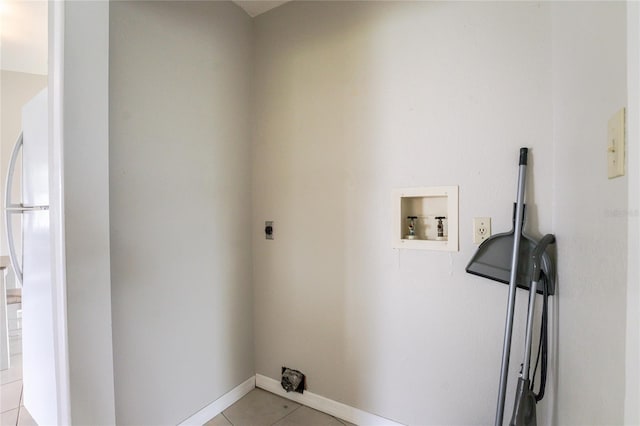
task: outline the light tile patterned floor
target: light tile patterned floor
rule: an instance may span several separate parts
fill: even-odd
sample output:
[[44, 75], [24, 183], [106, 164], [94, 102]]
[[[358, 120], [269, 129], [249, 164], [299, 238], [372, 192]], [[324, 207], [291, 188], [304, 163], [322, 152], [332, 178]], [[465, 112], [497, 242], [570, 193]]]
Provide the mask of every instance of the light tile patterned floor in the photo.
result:
[[250, 392], [237, 402], [225, 410], [220, 414], [205, 424], [205, 426], [345, 426], [356, 426], [345, 421], [286, 399], [261, 389], [256, 388]]
[[9, 369], [0, 371], [0, 425], [5, 426], [38, 426], [22, 403], [23, 384], [22, 383], [22, 366], [21, 355], [16, 355], [11, 357], [11, 366]]
[[[209, 421], [205, 426], [356, 426], [345, 421], [286, 399], [261, 389], [256, 388], [250, 392], [237, 402]], [[11, 369], [0, 371], [0, 426], [38, 426], [22, 404], [22, 394], [23, 388], [21, 355], [11, 357]]]

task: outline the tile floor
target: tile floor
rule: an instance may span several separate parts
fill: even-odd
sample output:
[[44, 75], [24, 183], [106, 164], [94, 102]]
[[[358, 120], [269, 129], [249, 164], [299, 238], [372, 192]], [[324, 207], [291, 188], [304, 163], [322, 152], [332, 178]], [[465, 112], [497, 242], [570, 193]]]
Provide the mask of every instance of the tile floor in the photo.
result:
[[[237, 402], [209, 421], [205, 426], [356, 426], [351, 423], [345, 421], [286, 399], [261, 389], [256, 388], [250, 392]], [[20, 355], [13, 355], [11, 359], [11, 369], [0, 371], [0, 426], [38, 426], [22, 404], [22, 361]]]
[[225, 410], [220, 414], [205, 424], [205, 426], [346, 426], [356, 426], [351, 423], [299, 404], [258, 388], [250, 392], [237, 402]]
[[25, 426], [38, 426], [22, 403], [23, 386], [22, 381], [22, 359], [20, 354], [11, 356], [11, 366], [9, 369], [0, 371], [0, 425], [5, 426], [14, 426], [18, 425]]

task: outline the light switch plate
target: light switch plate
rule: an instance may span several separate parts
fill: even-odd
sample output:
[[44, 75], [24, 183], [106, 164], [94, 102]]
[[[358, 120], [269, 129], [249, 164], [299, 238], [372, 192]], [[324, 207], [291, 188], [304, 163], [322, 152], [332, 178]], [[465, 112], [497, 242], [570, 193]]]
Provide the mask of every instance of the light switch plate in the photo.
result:
[[621, 108], [608, 122], [607, 143], [607, 163], [608, 177], [609, 179], [625, 175], [624, 165], [625, 159], [625, 108]]

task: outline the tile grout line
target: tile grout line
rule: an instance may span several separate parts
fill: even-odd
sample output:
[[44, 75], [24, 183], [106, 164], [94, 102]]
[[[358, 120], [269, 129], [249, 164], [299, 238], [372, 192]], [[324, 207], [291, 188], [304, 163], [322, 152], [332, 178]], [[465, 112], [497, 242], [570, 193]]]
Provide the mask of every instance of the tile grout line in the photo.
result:
[[230, 420], [224, 413], [224, 411], [221, 412], [221, 413], [224, 418], [228, 421], [231, 426], [234, 426], [232, 422]]
[[22, 378], [17, 378], [17, 379], [4, 383], [3, 382], [0, 386], [5, 386], [22, 380]]
[[[1, 409], [4, 407], [0, 407], [0, 413], [5, 413], [14, 410], [19, 409], [20, 403], [22, 396], [23, 387], [21, 386], [20, 392], [20, 396], [18, 406], [19, 407], [6, 409], [5, 410]], [[20, 379], [18, 380], [0, 385], [0, 388], [3, 394], [5, 392], [4, 390], [5, 386], [16, 382], [21, 381], [22, 380]]]
[[16, 425], [14, 426], [18, 426], [19, 421], [20, 417], [21, 407], [22, 400], [24, 388], [24, 385], [22, 385], [21, 388], [19, 401], [18, 406], [18, 414], [16, 418]]

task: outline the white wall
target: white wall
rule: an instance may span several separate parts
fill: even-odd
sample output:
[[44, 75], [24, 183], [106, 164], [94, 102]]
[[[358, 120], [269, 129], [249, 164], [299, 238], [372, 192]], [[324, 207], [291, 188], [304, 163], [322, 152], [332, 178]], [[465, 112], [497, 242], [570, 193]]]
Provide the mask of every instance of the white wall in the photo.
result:
[[625, 425], [640, 425], [640, 267], [640, 246], [640, 175], [639, 171], [640, 163], [640, 2], [628, 2], [627, 7], [627, 80], [628, 104], [627, 123], [628, 149], [627, 154], [629, 230], [628, 234], [627, 281], [627, 321], [626, 344], [626, 360]]
[[64, 109], [63, 174], [65, 223], [67, 312], [70, 380], [71, 416], [74, 424], [115, 424], [112, 338], [111, 321], [111, 290], [109, 246], [109, 180], [108, 157], [109, 135], [109, 83], [108, 79], [109, 41], [109, 3], [105, 1], [90, 2], [65, 2], [64, 15], [64, 71], [63, 94]]
[[554, 3], [552, 8], [553, 28], [553, 78], [555, 162], [554, 197], [554, 230], [558, 238], [560, 294], [559, 323], [558, 408], [557, 424], [568, 425], [622, 424], [624, 415], [627, 246], [627, 177], [607, 180], [606, 157], [607, 123], [610, 117], [627, 103], [626, 70], [626, 6], [623, 2]]
[[[254, 267], [257, 372], [276, 378], [281, 364], [298, 368], [309, 374], [309, 390], [401, 422], [412, 424], [488, 424], [493, 418], [506, 287], [464, 274], [464, 267], [474, 251], [469, 228], [472, 216], [492, 216], [494, 232], [508, 230], [516, 169], [514, 161], [519, 146], [532, 146], [529, 222], [533, 233], [554, 231], [558, 237], [560, 293], [557, 299], [559, 358], [552, 360], [551, 379], [559, 385], [555, 396], [552, 388], [539, 411], [547, 423], [554, 414], [557, 424], [620, 424], [624, 417], [627, 229], [627, 178], [606, 179], [606, 121], [626, 103], [626, 16], [624, 3], [478, 3], [289, 3], [256, 19], [256, 130], [254, 138]], [[390, 192], [393, 187], [460, 184], [461, 249], [459, 253], [395, 251], [390, 248]], [[516, 324], [511, 378], [515, 377], [520, 355], [521, 317]], [[259, 237], [265, 220], [275, 220], [276, 240], [266, 241]]]
[[[494, 419], [507, 291], [507, 286], [466, 274], [463, 270], [475, 251], [470, 230], [473, 216], [492, 216], [494, 233], [511, 229], [511, 210], [515, 197], [519, 146], [531, 147], [528, 195], [530, 230], [544, 232], [552, 231], [554, 152], [552, 134], [551, 5], [544, 3], [360, 2], [293, 2], [255, 18], [255, 70], [256, 122], [253, 158], [256, 372], [277, 379], [283, 364], [306, 372], [310, 391], [406, 424], [492, 424]], [[391, 249], [391, 196], [393, 187], [460, 185], [460, 251], [456, 253]], [[511, 376], [515, 380], [520, 361], [526, 296], [520, 291]], [[263, 240], [264, 220], [275, 220], [275, 241]], [[510, 417], [510, 396], [505, 417]]]
[[179, 423], [253, 375], [253, 344], [250, 222], [251, 202], [250, 119], [251, 19], [237, 6], [229, 2], [111, 2], [110, 87], [110, 178], [111, 260], [117, 424], [157, 425]]
[[[255, 126], [252, 153], [248, 144], [251, 23], [230, 4], [112, 3], [111, 62], [111, 264], [113, 278], [114, 354], [118, 424], [176, 424], [253, 373], [250, 264], [254, 265], [255, 372], [277, 378], [282, 364], [303, 370], [309, 377], [309, 390], [406, 424], [492, 424], [507, 287], [463, 273], [475, 249], [471, 243], [471, 217], [492, 216], [494, 232], [509, 229], [519, 146], [530, 146], [529, 229], [559, 235], [560, 337], [557, 424], [622, 424], [624, 408], [628, 178], [607, 181], [604, 172], [606, 120], [626, 103], [625, 4], [292, 2], [255, 19]], [[460, 184], [460, 253], [399, 251], [391, 249], [391, 189], [403, 186]], [[64, 157], [78, 168], [70, 167], [78, 197], [85, 195], [79, 164], [89, 179], [105, 177], [104, 150], [97, 162], [82, 161], [106, 147], [102, 137], [86, 139]], [[69, 252], [100, 276], [105, 275], [104, 215], [88, 213], [99, 236]], [[89, 302], [104, 298], [69, 320], [88, 320], [89, 308], [100, 307], [91, 323], [80, 325], [80, 334], [108, 316], [103, 281], [76, 280], [90, 289]], [[522, 315], [517, 318], [511, 378], [520, 362]], [[67, 217], [72, 242], [80, 241], [79, 224], [89, 219], [72, 215]], [[275, 241], [263, 241], [264, 220], [275, 220]], [[86, 77], [101, 80], [105, 73], [72, 75], [78, 88]], [[102, 322], [84, 350], [107, 335]], [[103, 183], [88, 202], [104, 205]], [[540, 409], [546, 416], [553, 394]], [[250, 221], [252, 238], [242, 227]]]

